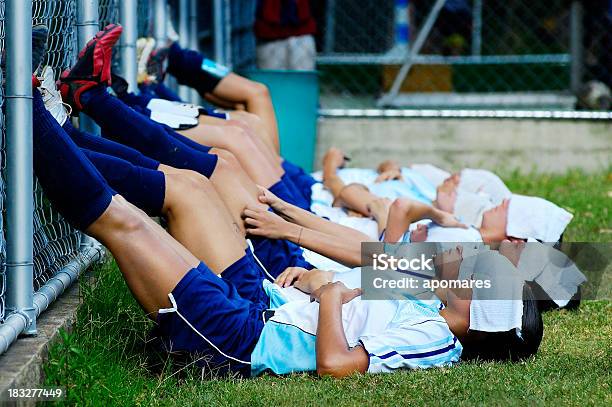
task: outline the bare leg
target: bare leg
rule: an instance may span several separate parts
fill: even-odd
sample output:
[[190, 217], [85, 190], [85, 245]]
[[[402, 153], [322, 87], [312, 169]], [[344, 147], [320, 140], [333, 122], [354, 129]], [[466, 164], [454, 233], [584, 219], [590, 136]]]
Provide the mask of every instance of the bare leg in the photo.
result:
[[199, 117], [199, 123], [204, 124], [221, 126], [236, 125], [241, 127], [250, 134], [253, 134], [255, 142], [262, 152], [266, 154], [267, 158], [273, 163], [281, 163], [282, 160], [272, 144], [269, 143], [270, 139], [262, 120], [254, 114], [245, 111], [235, 110], [227, 112], [230, 116], [230, 120], [221, 119], [216, 117], [201, 115]]
[[254, 182], [266, 187], [270, 187], [280, 180], [280, 175], [278, 170], [261, 151], [253, 139], [245, 130], [238, 126], [222, 126], [203, 125], [201, 124], [196, 127], [188, 130], [179, 131], [179, 133], [200, 144], [220, 148], [232, 152], [239, 161], [246, 172]]
[[213, 96], [218, 98], [236, 103], [241, 103], [245, 105], [247, 111], [260, 117], [264, 124], [269, 138], [268, 144], [272, 146], [278, 154], [280, 150], [278, 127], [274, 110], [268, 88], [264, 85], [250, 80], [235, 74], [230, 74], [221, 81], [213, 91]]
[[412, 209], [411, 200], [396, 199], [391, 205], [388, 217], [384, 242], [397, 243], [408, 229], [413, 220], [410, 215]]
[[[229, 213], [233, 220], [233, 224], [237, 226], [243, 236], [246, 234], [242, 217], [243, 209], [248, 205], [267, 210], [268, 206], [259, 202], [258, 197], [259, 191], [257, 187], [244, 172], [237, 160], [231, 153], [222, 151], [218, 154], [219, 158], [214, 172], [210, 179], [218, 195], [222, 200]], [[178, 173], [182, 171], [164, 165], [160, 165], [159, 170], [167, 174]]]
[[246, 245], [243, 234], [238, 225], [229, 213], [213, 187], [212, 183], [201, 174], [186, 170], [178, 170], [166, 174], [166, 190], [163, 211], [168, 221], [168, 231], [176, 240], [180, 242], [198, 258], [206, 263], [218, 275], [232, 264], [244, 256]]
[[199, 265], [199, 260], [193, 256], [187, 259], [165, 240], [159, 238], [159, 232], [147, 219], [142, 213], [120, 196], [116, 195], [106, 210], [85, 232], [101, 241], [111, 252], [115, 258], [131, 291], [146, 312], [151, 318], [155, 318], [159, 309], [169, 307], [170, 303], [167, 296], [189, 270]]

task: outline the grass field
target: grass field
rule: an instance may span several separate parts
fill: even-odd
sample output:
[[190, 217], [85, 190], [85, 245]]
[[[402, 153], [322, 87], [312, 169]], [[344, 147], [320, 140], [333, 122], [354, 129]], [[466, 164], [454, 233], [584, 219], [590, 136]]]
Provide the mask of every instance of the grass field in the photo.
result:
[[[572, 405], [612, 405], [611, 383], [612, 369], [612, 304], [608, 301], [585, 301], [577, 312], [557, 311], [544, 314], [545, 334], [540, 351], [535, 358], [521, 363], [462, 363], [455, 368], [410, 371], [389, 375], [360, 375], [341, 380], [320, 379], [307, 375], [296, 375], [284, 378], [266, 377], [244, 380], [218, 378], [202, 380], [197, 371], [188, 369], [178, 372], [169, 365], [158, 371], [151, 371], [143, 349], [147, 334], [152, 326], [133, 299], [114, 264], [108, 263], [95, 273], [96, 285], [86, 280], [81, 281], [84, 302], [79, 311], [76, 325], [71, 333], [62, 333], [62, 339], [52, 347], [45, 369], [47, 385], [60, 385], [67, 388], [68, 398], [65, 403], [84, 405], [179, 405], [226, 406], [368, 405], [389, 406], [410, 404], [427, 405], [523, 405], [527, 404]], [[612, 227], [609, 210], [612, 206], [612, 176], [610, 172], [588, 175], [578, 172], [570, 172], [562, 176], [536, 175], [532, 176], [510, 175], [504, 179], [514, 192], [546, 197], [576, 215], [565, 235], [566, 241], [589, 241], [608, 242], [612, 240]]]

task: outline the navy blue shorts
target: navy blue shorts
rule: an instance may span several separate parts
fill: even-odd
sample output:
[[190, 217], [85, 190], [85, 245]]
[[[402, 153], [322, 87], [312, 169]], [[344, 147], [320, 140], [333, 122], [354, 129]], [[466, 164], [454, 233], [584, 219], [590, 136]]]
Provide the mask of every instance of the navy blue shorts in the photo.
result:
[[240, 373], [246, 377], [250, 377], [250, 362], [251, 354], [259, 338], [264, 325], [263, 314], [269, 306], [269, 299], [263, 292], [262, 279], [249, 290], [250, 296], [260, 300], [252, 301], [243, 297], [233, 283], [223, 275], [230, 275], [235, 282], [241, 275], [249, 281], [258, 274], [247, 255], [222, 273], [222, 278], [218, 277], [203, 263], [188, 272], [175, 287], [171, 294], [174, 300], [173, 308], [159, 310], [158, 317], [159, 331], [169, 350], [173, 352], [187, 352], [202, 359], [201, 365], [210, 369]]
[[301, 247], [287, 240], [275, 239], [270, 239], [257, 236], [248, 236], [253, 245], [255, 255], [262, 263], [265, 267], [267, 272], [266, 276], [268, 280], [272, 281], [278, 277], [287, 267], [301, 267], [309, 270], [315, 268], [303, 258], [303, 251]]

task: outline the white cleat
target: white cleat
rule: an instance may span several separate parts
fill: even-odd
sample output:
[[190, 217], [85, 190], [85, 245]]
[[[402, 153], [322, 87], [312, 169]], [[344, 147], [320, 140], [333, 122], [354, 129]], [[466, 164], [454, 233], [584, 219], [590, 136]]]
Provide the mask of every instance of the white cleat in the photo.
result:
[[41, 84], [39, 88], [46, 108], [62, 127], [71, 113], [71, 106], [63, 102], [61, 95], [57, 88], [53, 68], [50, 66], [45, 66], [42, 72], [42, 77]]

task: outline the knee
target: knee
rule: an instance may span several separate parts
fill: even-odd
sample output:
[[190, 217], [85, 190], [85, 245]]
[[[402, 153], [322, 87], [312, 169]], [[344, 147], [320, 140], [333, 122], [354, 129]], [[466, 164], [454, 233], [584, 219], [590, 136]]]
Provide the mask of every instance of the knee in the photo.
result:
[[268, 99], [270, 98], [270, 94], [269, 90], [267, 86], [261, 83], [253, 81], [252, 80], [248, 87], [248, 93], [251, 98], [263, 99], [264, 98]]
[[211, 187], [210, 181], [203, 175], [197, 172], [189, 170], [181, 170], [172, 174], [166, 175], [166, 183], [170, 186], [169, 190], [175, 191], [184, 196], [189, 196], [194, 193], [200, 191], [205, 191]]
[[230, 141], [230, 146], [240, 146], [246, 143], [252, 143], [252, 138], [247, 130], [244, 125], [233, 120], [230, 125], [229, 125], [224, 128], [227, 136]]
[[397, 198], [391, 205], [389, 214], [392, 216], [396, 216], [403, 217], [408, 214], [412, 207], [412, 204], [410, 200], [406, 198]]
[[219, 150], [217, 153], [218, 157], [217, 164], [215, 168], [215, 172], [220, 170], [221, 171], [226, 171], [230, 172], [235, 173], [243, 169], [242, 168], [240, 163], [234, 154], [229, 151], [225, 150]]
[[115, 195], [106, 211], [107, 218], [111, 225], [112, 229], [126, 233], [131, 233], [141, 231], [146, 229], [146, 219], [147, 215], [142, 212], [128, 202], [121, 195]]

